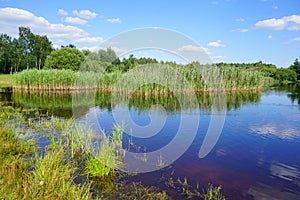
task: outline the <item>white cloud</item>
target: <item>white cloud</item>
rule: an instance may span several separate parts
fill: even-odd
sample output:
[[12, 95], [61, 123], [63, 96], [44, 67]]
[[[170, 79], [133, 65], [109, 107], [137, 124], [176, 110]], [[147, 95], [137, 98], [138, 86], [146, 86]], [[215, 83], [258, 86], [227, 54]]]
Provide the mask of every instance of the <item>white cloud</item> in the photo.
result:
[[96, 18], [98, 14], [89, 10], [84, 10], [76, 11], [78, 10], [73, 10], [73, 14], [79, 17], [86, 19], [91, 19]]
[[199, 46], [188, 45], [184, 45], [186, 46], [183, 46], [175, 50], [175, 53], [186, 52], [196, 52], [208, 54], [208, 55], [212, 53], [206, 48], [203, 48]]
[[69, 23], [83, 25], [87, 23], [87, 21], [79, 18], [77, 17], [67, 17], [62, 21]]
[[300, 37], [295, 37], [297, 38], [293, 38], [292, 41], [298, 41], [296, 42], [300, 41]]
[[248, 29], [239, 29], [238, 31], [243, 33], [248, 32]]
[[289, 16], [285, 16], [281, 18], [278, 19], [274, 18], [258, 21], [255, 25], [255, 28], [263, 28], [277, 30], [284, 30], [282, 29], [291, 30], [300, 30], [300, 15], [291, 15]]
[[[14, 37], [18, 37], [18, 27], [22, 26], [26, 27], [30, 27], [32, 32], [38, 34], [43, 35], [47, 35], [50, 40], [56, 45], [60, 44], [76, 42], [81, 41], [82, 43], [92, 41], [96, 39], [89, 36], [91, 35], [84, 30], [74, 26], [61, 24], [53, 24], [46, 20], [45, 18], [36, 16], [32, 13], [28, 11], [22, 9], [14, 8], [0, 8], [0, 22], [1, 32], [4, 32]], [[101, 40], [98, 38], [99, 42]]]
[[246, 20], [243, 18], [239, 18], [235, 20], [238, 22], [244, 22]]
[[211, 56], [212, 59], [223, 59], [227, 57], [225, 56], [220, 55], [218, 56]]
[[272, 35], [268, 35], [267, 37], [268, 39], [272, 39], [274, 37]]
[[76, 43], [85, 43], [83, 44], [92, 43], [100, 43], [104, 42], [104, 39], [100, 37], [84, 37], [82, 38], [81, 38], [74, 40]]
[[106, 20], [109, 22], [112, 23], [121, 23], [121, 19], [119, 18], [111, 18]]
[[249, 31], [248, 29], [241, 29], [239, 28], [231, 31], [236, 32], [238, 32], [245, 33]]
[[62, 9], [59, 9], [58, 11], [58, 15], [64, 15], [64, 16], [68, 15], [68, 12]]
[[208, 43], [207, 46], [212, 47], [218, 48], [219, 47], [225, 47], [225, 45], [221, 43], [223, 42], [220, 40], [216, 40], [218, 41], [210, 42]]
[[276, 5], [272, 5], [271, 8], [276, 9], [280, 8]]
[[[97, 52], [101, 49], [105, 50], [108, 49], [100, 46], [93, 46], [91, 47], [84, 47], [79, 49], [82, 50], [88, 50], [92, 52]], [[118, 55], [120, 55], [126, 52], [127, 50], [128, 49], [116, 47], [109, 47]]]

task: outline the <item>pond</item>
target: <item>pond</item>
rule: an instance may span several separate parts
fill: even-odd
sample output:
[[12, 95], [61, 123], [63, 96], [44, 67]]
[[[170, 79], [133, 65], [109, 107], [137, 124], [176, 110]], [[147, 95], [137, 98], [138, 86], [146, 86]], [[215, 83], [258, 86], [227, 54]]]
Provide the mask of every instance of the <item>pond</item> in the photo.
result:
[[[171, 189], [165, 185], [171, 178], [176, 181], [178, 177], [182, 179], [187, 178], [189, 184], [196, 186], [197, 182], [202, 187], [210, 183], [214, 185], [221, 185], [223, 193], [230, 199], [300, 199], [300, 91], [299, 86], [287, 86], [285, 87], [278, 87], [261, 92], [247, 92], [222, 95], [226, 100], [226, 112], [221, 112], [225, 107], [217, 107], [216, 115], [224, 115], [225, 121], [221, 133], [211, 151], [203, 158], [199, 158], [199, 151], [207, 134], [212, 116], [212, 100], [208, 94], [197, 95], [198, 104], [194, 104], [189, 98], [179, 99], [171, 95], [164, 97], [153, 97], [141, 96], [128, 99], [116, 98], [112, 101], [112, 95], [107, 93], [87, 94], [81, 94], [74, 111], [74, 103], [77, 95], [65, 94], [28, 94], [13, 92], [6, 90], [0, 91], [0, 101], [5, 103], [23, 107], [34, 107], [47, 111], [48, 115], [66, 118], [74, 117], [80, 120], [91, 122], [91, 126], [103, 129], [108, 132], [112, 129], [113, 123], [123, 121], [126, 132], [123, 139], [123, 148], [134, 153], [147, 153], [156, 151], [167, 145], [175, 138], [179, 128], [186, 134], [181, 142], [191, 141], [187, 148], [175, 161], [159, 170], [152, 170], [129, 177], [129, 181], [140, 181], [146, 185], [154, 185], [166, 190], [176, 199], [181, 199], [179, 188]], [[197, 125], [196, 133], [190, 133], [191, 127]], [[162, 156], [162, 163], [167, 162], [168, 157]], [[186, 121], [186, 125], [182, 127], [181, 120]], [[177, 148], [181, 150], [181, 146], [174, 147], [174, 155]], [[148, 130], [148, 132], [136, 133], [138, 131]], [[126, 120], [129, 116], [130, 120]]]

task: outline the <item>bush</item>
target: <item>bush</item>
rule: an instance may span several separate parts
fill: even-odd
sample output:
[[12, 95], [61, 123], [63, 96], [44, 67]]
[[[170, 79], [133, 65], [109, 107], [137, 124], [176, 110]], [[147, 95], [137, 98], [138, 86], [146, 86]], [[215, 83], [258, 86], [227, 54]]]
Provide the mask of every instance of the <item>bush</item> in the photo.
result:
[[61, 48], [61, 49], [51, 52], [51, 54], [47, 56], [45, 63], [45, 69], [65, 69], [78, 70], [85, 59], [85, 57], [83, 53], [77, 49], [73, 48]]

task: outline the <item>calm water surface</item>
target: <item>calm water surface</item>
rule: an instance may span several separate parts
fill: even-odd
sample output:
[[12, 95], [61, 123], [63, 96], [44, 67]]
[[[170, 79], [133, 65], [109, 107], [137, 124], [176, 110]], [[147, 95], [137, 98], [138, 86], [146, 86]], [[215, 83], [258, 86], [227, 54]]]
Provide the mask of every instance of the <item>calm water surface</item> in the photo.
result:
[[[101, 95], [97, 96], [95, 106], [89, 107], [83, 107], [76, 117], [81, 118], [89, 118], [96, 110], [96, 118], [102, 128], [109, 132], [114, 122], [113, 113], [114, 109], [129, 111], [132, 121], [141, 126], [146, 126], [151, 123], [149, 115], [149, 109], [156, 119], [166, 119], [163, 128], [154, 136], [147, 138], [132, 137], [128, 134], [124, 134], [124, 148], [130, 147], [130, 138], [135, 146], [132, 151], [150, 152], [158, 149], [169, 143], [175, 135], [178, 129], [181, 117], [189, 117], [193, 120], [193, 116], [200, 115], [200, 120], [197, 134], [192, 144], [184, 154], [170, 166], [158, 171], [140, 174], [131, 178], [132, 181], [141, 181], [147, 185], [155, 185], [167, 190], [164, 182], [171, 177], [175, 180], [186, 177], [190, 184], [204, 186], [208, 183], [216, 185], [222, 185], [223, 193], [230, 199], [300, 199], [300, 99], [299, 87], [290, 87], [286, 88], [277, 88], [260, 93], [252, 93], [231, 95], [227, 95], [227, 110], [224, 127], [217, 143], [209, 154], [205, 158], [199, 159], [198, 154], [207, 130], [211, 117], [209, 110], [210, 106], [209, 97], [199, 97], [200, 111], [192, 105], [181, 110], [178, 107], [178, 103], [175, 98], [163, 99], [136, 99], [126, 103], [121, 100], [114, 107], [110, 103], [109, 96]], [[26, 107], [36, 107], [48, 110], [51, 115], [67, 118], [72, 116], [72, 95], [29, 95], [1, 92], [0, 101], [5, 102], [11, 102]], [[181, 199], [180, 191], [174, 190], [168, 191], [176, 199]], [[152, 106], [159, 103], [163, 107]], [[187, 137], [190, 135], [187, 130]]]

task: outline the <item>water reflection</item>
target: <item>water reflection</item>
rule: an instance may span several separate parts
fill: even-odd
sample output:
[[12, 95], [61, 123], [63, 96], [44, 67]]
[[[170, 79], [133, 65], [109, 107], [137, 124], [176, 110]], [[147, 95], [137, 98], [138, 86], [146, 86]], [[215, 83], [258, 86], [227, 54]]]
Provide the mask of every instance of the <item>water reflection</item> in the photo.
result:
[[[111, 111], [115, 105], [126, 103], [129, 109], [134, 109], [140, 112], [147, 111], [154, 105], [161, 105], [167, 112], [184, 111], [190, 111], [199, 106], [200, 110], [205, 111], [211, 111], [212, 99], [209, 94], [197, 94], [198, 105], [196, 105], [192, 98], [187, 95], [177, 96], [171, 94], [166, 96], [138, 96], [132, 95], [128, 102], [125, 96], [120, 95], [116, 98], [114, 98], [114, 105], [111, 103], [112, 99], [111, 93], [104, 92], [90, 93], [80, 93], [76, 94], [64, 93], [31, 93], [31, 94], [19, 92], [13, 92], [12, 101], [26, 107], [33, 107], [42, 109], [46, 109], [52, 114], [59, 117], [64, 117], [68, 118], [72, 117], [72, 107], [76, 106], [80, 112], [75, 114], [78, 116], [85, 115], [92, 106], [97, 106], [101, 109], [106, 109]], [[259, 92], [252, 92], [249, 91], [245, 92], [239, 92], [223, 94], [218, 94], [214, 100], [214, 109], [219, 110], [225, 109], [218, 102], [222, 102], [225, 97], [226, 101], [227, 110], [235, 110], [240, 108], [243, 104], [252, 103], [256, 103], [260, 101], [261, 93]], [[1, 99], [7, 96], [6, 95], [2, 95]], [[181, 102], [181, 108], [179, 102]]]
[[248, 189], [248, 195], [252, 196], [254, 200], [293, 200], [300, 199], [300, 194], [299, 192], [289, 191], [285, 188], [275, 187], [273, 187], [267, 184], [261, 183], [260, 182], [256, 184], [258, 185], [252, 186]]
[[299, 105], [300, 105], [300, 84], [295, 84], [291, 85], [284, 85], [276, 88], [276, 91], [285, 91], [290, 92], [286, 95], [291, 99], [291, 101], [293, 104], [296, 103]]
[[279, 162], [275, 161], [271, 164], [270, 168], [271, 174], [272, 176], [280, 178], [285, 180], [295, 182], [293, 183], [299, 184], [300, 176], [300, 172], [298, 168], [286, 164]]
[[254, 124], [249, 126], [249, 130], [254, 133], [264, 135], [273, 135], [281, 139], [292, 140], [300, 136], [300, 132], [299, 129], [288, 124], [282, 124], [269, 123], [265, 124]]
[[273, 199], [283, 200], [300, 199], [300, 192], [296, 192], [298, 187], [300, 186], [300, 173], [299, 169], [293, 166], [288, 165], [284, 163], [276, 161], [272, 161], [270, 165], [270, 174], [273, 183], [275, 179], [279, 179], [282, 181], [276, 180], [277, 184], [268, 184], [265, 182], [259, 182], [255, 185], [250, 187], [248, 190], [248, 194], [256, 200]]

